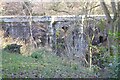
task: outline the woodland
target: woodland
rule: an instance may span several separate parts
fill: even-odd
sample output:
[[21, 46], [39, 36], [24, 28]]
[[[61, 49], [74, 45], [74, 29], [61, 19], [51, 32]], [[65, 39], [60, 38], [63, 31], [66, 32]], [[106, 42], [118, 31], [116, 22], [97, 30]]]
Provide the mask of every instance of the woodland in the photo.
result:
[[0, 78], [6, 79], [21, 78], [83, 78], [87, 79], [92, 78], [113, 78], [119, 80], [120, 76], [120, 0], [99, 0], [87, 1], [81, 0], [75, 1], [73, 0], [72, 2], [63, 0], [58, 1], [52, 0], [50, 2], [44, 1], [43, 2], [31, 0], [22, 1], [2, 1], [0, 0], [0, 58]]

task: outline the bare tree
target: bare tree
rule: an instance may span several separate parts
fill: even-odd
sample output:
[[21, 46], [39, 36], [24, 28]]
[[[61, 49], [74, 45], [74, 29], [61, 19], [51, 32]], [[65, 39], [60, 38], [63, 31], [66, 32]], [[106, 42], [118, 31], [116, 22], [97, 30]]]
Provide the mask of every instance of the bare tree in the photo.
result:
[[33, 38], [32, 34], [33, 36], [32, 31], [32, 9], [31, 4], [28, 0], [27, 2], [23, 2], [23, 8], [25, 12], [26, 15], [30, 17], [28, 18], [29, 22], [29, 26], [30, 36], [30, 44], [29, 49], [30, 47], [29, 52], [30, 55], [33, 49]]

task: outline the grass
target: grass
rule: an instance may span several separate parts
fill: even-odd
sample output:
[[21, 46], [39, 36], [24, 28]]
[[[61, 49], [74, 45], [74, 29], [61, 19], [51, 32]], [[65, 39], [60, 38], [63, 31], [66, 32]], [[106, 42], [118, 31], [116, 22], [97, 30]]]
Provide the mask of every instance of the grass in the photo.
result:
[[4, 52], [2, 54], [2, 67], [5, 73], [14, 73], [19, 72], [25, 70], [34, 69], [36, 67], [35, 60], [33, 58], [29, 57], [22, 56], [19, 54], [15, 54]]
[[93, 72], [89, 71], [88, 68], [87, 68], [80, 66], [80, 64], [74, 61], [59, 57], [52, 54], [44, 50], [36, 50], [38, 51], [34, 51], [32, 55], [26, 57], [19, 54], [10, 53], [3, 51], [2, 54], [2, 70], [3, 72], [2, 77], [5, 78], [13, 77], [20, 78], [18, 77], [26, 78], [24, 77], [32, 78], [36, 78], [34, 77], [41, 78], [72, 78], [70, 77], [75, 78], [81, 78], [92, 77], [94, 76]]

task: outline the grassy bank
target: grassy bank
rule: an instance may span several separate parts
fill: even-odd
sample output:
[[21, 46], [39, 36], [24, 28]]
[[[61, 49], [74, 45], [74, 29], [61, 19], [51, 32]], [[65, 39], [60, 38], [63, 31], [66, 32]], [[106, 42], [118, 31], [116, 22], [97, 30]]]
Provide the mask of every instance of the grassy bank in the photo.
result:
[[63, 59], [60, 57], [53, 55], [50, 53], [44, 50], [38, 50], [34, 52], [33, 53], [31, 56], [23, 56], [19, 54], [4, 52], [6, 51], [2, 51], [2, 77], [4, 78], [8, 78], [13, 77], [18, 78], [22, 77], [20, 78], [66, 78], [71, 77], [75, 78], [76, 77], [83, 78], [90, 77], [94, 77], [94, 74], [88, 70], [89, 69], [81, 66], [80, 65], [80, 64], [75, 62], [75, 61], [70, 60], [66, 59]]

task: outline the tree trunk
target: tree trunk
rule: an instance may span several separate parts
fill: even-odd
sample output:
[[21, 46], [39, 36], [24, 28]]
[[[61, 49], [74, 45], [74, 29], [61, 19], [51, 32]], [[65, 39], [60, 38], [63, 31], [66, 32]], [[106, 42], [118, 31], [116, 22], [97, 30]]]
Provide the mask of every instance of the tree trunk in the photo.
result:
[[[113, 22], [111, 18], [110, 13], [104, 1], [105, 0], [100, 0], [101, 6], [107, 18], [108, 24], [107, 28], [108, 32], [107, 30], [108, 34], [109, 32], [110, 31], [114, 31], [112, 30], [113, 26]], [[111, 46], [113, 41], [112, 40], [111, 36], [109, 35], [108, 36], [108, 48], [109, 54], [113, 52], [112, 51]], [[112, 33], [113, 32], [111, 32], [111, 33]]]
[[55, 20], [54, 22], [54, 17], [51, 17], [51, 19], [52, 19], [48, 28], [48, 33], [49, 37], [48, 35], [49, 41], [49, 43], [48, 43], [52, 50], [53, 46], [53, 36], [55, 28], [54, 30], [53, 27]]
[[57, 51], [56, 46], [56, 32], [55, 21], [53, 24], [53, 50], [56, 55], [56, 49]]
[[120, 34], [120, 0], [118, 3], [118, 38], [119, 36], [118, 41], [118, 53], [120, 53], [120, 44], [119, 46], [120, 42], [120, 36], [119, 38]]
[[[118, 41], [117, 39], [118, 43], [118, 56], [120, 56], [120, 1], [118, 3], [118, 20], [119, 18], [118, 23]], [[120, 63], [118, 66], [118, 76], [120, 79]], [[120, 62], [120, 57], [118, 58], [118, 62]]]
[[34, 47], [33, 46], [33, 42], [34, 40], [32, 34], [32, 11], [30, 2], [23, 2], [23, 5], [25, 6], [23, 6], [25, 10], [25, 13], [28, 17], [29, 15], [29, 26], [30, 36], [29, 40], [30, 40], [29, 53], [30, 55]]

